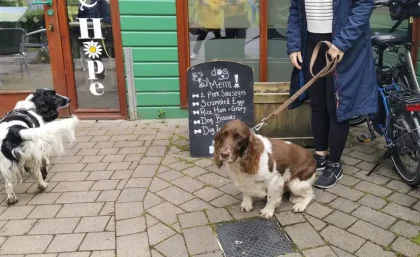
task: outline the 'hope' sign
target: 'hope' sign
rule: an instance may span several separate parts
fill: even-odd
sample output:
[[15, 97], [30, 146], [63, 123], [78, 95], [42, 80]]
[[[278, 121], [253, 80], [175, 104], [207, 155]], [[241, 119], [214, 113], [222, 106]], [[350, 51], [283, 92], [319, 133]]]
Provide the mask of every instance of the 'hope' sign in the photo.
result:
[[[103, 84], [97, 81], [96, 74], [104, 73], [104, 67], [103, 63], [99, 60], [94, 60], [95, 58], [99, 58], [100, 55], [102, 55], [102, 47], [98, 43], [93, 41], [93, 39], [101, 40], [103, 39], [102, 35], [101, 20], [103, 18], [78, 18], [80, 30], [80, 35], [79, 39], [84, 40], [89, 39], [92, 41], [84, 42], [84, 50], [86, 55], [93, 60], [87, 60], [88, 68], [89, 80], [96, 80], [90, 86], [90, 92], [94, 95], [98, 96], [104, 94], [104, 88]], [[94, 37], [92, 38], [89, 37], [88, 28], [88, 21], [91, 20], [93, 25]], [[90, 8], [96, 5], [96, 1], [93, 5], [82, 4], [80, 8], [82, 11], [84, 6]], [[95, 63], [96, 65], [96, 71], [95, 68]]]

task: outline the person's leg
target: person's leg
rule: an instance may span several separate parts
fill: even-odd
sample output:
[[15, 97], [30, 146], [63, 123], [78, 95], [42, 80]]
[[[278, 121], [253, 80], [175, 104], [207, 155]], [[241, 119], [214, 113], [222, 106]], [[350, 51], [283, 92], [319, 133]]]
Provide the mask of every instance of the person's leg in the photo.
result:
[[193, 48], [193, 54], [196, 55], [197, 55], [200, 49], [203, 42], [207, 36], [208, 32], [205, 30], [200, 30], [200, 34], [198, 36], [196, 40], [196, 42]]
[[[307, 90], [310, 100], [312, 115], [312, 128], [315, 144], [315, 152], [314, 156], [317, 160], [317, 170], [321, 170], [325, 169], [327, 157], [328, 144], [329, 126], [330, 128], [329, 117], [327, 110], [326, 99], [326, 79], [322, 77], [313, 83]], [[312, 77], [310, 70], [310, 62], [312, 54], [317, 43], [325, 39], [325, 35], [319, 34], [308, 33], [305, 56], [303, 62], [303, 67], [305, 82], [308, 82]], [[320, 58], [315, 61], [313, 69], [313, 73], [316, 74], [325, 66], [325, 60], [322, 58], [327, 50], [324, 46], [319, 53]]]
[[216, 39], [220, 39], [221, 37], [221, 33], [220, 29], [218, 30], [214, 30], [213, 33]]
[[329, 153], [329, 161], [333, 163], [339, 163], [349, 134], [349, 122], [348, 120], [340, 122], [337, 121], [336, 106], [337, 103], [335, 94], [333, 80], [330, 76], [327, 83], [327, 108], [329, 115], [330, 121], [329, 148], [330, 146]]
[[327, 79], [326, 88], [326, 96], [327, 108], [329, 116], [330, 121], [329, 136], [329, 144], [330, 148], [328, 160], [325, 171], [318, 177], [314, 184], [315, 188], [316, 187], [325, 189], [334, 186], [343, 176], [343, 171], [340, 162], [341, 156], [343, 152], [345, 145], [349, 132], [349, 121], [338, 122], [336, 115], [336, 98], [335, 96], [333, 79], [330, 75]]
[[244, 58], [245, 56], [245, 47], [246, 37], [247, 29], [245, 28], [239, 28], [236, 33], [236, 37], [240, 45], [241, 49], [241, 54]]

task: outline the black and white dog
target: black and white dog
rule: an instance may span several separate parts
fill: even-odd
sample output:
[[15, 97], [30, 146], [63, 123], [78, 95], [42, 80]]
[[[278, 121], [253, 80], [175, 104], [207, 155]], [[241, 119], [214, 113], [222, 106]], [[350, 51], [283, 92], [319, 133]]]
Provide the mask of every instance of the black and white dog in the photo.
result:
[[14, 186], [17, 181], [17, 176], [21, 176], [21, 173], [33, 173], [36, 177], [39, 189], [45, 189], [48, 185], [44, 180], [47, 174], [48, 159], [54, 156], [59, 156], [64, 152], [63, 137], [65, 137], [71, 142], [75, 140], [75, 129], [80, 120], [76, 117], [54, 121], [58, 116], [58, 109], [69, 106], [70, 98], [58, 94], [52, 89], [38, 89], [24, 100], [17, 103], [14, 110], [6, 114], [4, 118], [0, 121], [0, 143], [1, 147], [0, 160], [0, 172], [4, 179], [7, 196], [7, 204], [15, 204], [18, 200], [14, 192]]

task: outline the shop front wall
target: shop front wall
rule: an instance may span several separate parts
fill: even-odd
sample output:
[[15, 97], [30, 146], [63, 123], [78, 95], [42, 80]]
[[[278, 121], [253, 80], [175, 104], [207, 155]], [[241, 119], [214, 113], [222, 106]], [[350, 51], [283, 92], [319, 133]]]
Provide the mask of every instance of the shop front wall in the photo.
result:
[[[178, 118], [187, 117], [186, 103], [185, 94], [186, 90], [185, 79], [186, 73], [179, 73], [186, 67], [216, 58], [241, 62], [251, 66], [254, 70], [254, 80], [259, 83], [272, 82], [290, 82], [291, 63], [286, 53], [286, 38], [288, 14], [290, 0], [271, 0], [267, 4], [261, 5], [259, 0], [249, 0], [247, 15], [250, 22], [246, 28], [245, 46], [239, 47], [244, 39], [238, 38], [230, 39], [227, 35], [227, 29], [232, 29], [224, 23], [220, 31], [221, 38], [209, 33], [201, 47], [195, 47], [197, 43], [197, 36], [191, 35], [188, 31], [188, 20], [194, 20], [194, 13], [196, 0], [184, 0], [185, 2], [174, 0], [119, 0], [123, 47], [131, 47], [133, 51], [134, 72], [138, 115], [140, 119], [153, 119], [159, 116], [165, 118]], [[387, 32], [395, 22], [390, 19], [389, 10], [385, 8], [375, 9], [371, 19], [372, 32]], [[237, 58], [229, 56], [241, 47], [243, 56]], [[185, 5], [184, 10], [189, 14], [183, 15], [176, 14], [177, 6], [179, 11], [179, 6]], [[397, 32], [406, 33], [408, 24], [402, 24]], [[188, 46], [178, 46], [180, 35]], [[394, 58], [390, 55], [385, 55], [385, 62], [392, 62]], [[260, 52], [265, 52], [266, 56], [263, 60]], [[420, 79], [420, 62], [417, 68]], [[265, 27], [267, 31], [260, 31], [261, 27]], [[182, 17], [185, 21], [176, 21]], [[267, 23], [262, 26], [262, 20]], [[181, 66], [187, 59], [186, 65]], [[261, 41], [262, 36], [267, 39]], [[267, 7], [266, 11], [260, 10]], [[194, 52], [195, 48], [200, 50]], [[262, 50], [263, 45], [267, 46]], [[182, 37], [184, 31], [186, 35]]]
[[131, 47], [132, 51], [134, 66], [134, 71], [137, 105], [137, 112], [140, 119], [155, 119], [159, 114], [165, 118], [184, 118], [188, 116], [187, 109], [180, 109], [180, 91], [178, 57], [176, 13], [175, 0], [154, 0], [146, 1], [120, 0], [119, 2], [123, 47]]

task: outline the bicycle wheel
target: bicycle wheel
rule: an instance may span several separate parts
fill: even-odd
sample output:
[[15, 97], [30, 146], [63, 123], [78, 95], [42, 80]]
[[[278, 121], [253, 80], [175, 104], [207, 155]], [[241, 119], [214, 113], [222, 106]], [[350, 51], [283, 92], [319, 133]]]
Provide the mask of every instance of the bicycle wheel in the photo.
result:
[[420, 170], [419, 166], [420, 162], [420, 141], [419, 132], [411, 115], [406, 110], [401, 110], [396, 112], [390, 125], [391, 126], [394, 143], [393, 152], [391, 158], [395, 168], [400, 177], [402, 178], [405, 183], [411, 186], [416, 186], [420, 184]]
[[349, 119], [349, 122], [350, 126], [355, 126], [360, 125], [366, 122], [366, 119], [368, 115], [363, 115], [359, 116], [356, 116]]

